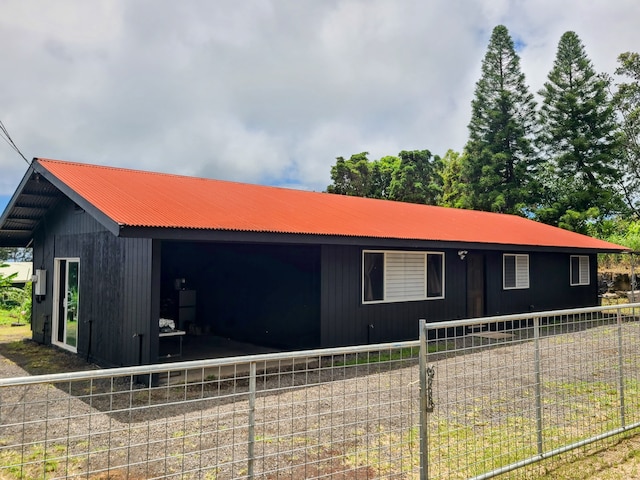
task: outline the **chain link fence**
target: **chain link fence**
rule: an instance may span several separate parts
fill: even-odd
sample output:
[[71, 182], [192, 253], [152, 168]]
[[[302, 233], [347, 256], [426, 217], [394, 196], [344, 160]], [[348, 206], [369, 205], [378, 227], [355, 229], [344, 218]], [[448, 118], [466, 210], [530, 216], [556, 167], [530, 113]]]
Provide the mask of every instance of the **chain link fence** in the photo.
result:
[[0, 379], [0, 479], [46, 478], [133, 479], [167, 478], [196, 479], [279, 479], [360, 478], [421, 479], [489, 478], [503, 474], [514, 476], [536, 476], [542, 470], [539, 461], [637, 427], [640, 423], [640, 323], [636, 317], [640, 304], [429, 324], [421, 323], [421, 341], [251, 356], [42, 376]]

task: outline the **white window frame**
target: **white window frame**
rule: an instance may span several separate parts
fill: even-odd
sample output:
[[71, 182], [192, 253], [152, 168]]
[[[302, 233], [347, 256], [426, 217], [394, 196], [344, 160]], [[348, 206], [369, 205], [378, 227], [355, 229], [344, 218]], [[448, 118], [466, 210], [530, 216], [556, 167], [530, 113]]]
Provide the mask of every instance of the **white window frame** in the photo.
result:
[[[590, 285], [590, 261], [588, 255], [571, 255], [569, 268], [570, 284], [572, 286], [579, 286]], [[573, 277], [573, 261], [574, 257], [578, 259], [578, 274], [577, 283]]]
[[[387, 250], [362, 250], [362, 287], [361, 298], [362, 304], [391, 303], [414, 301], [437, 300], [445, 298], [445, 252], [422, 251]], [[366, 274], [365, 268], [365, 254], [383, 254], [383, 298], [376, 300], [365, 300], [365, 291]], [[428, 255], [438, 255], [441, 260], [441, 296], [428, 296]]]
[[[505, 254], [503, 256], [503, 290], [528, 289], [530, 286], [529, 261], [529, 254]], [[507, 274], [506, 270], [507, 264], [507, 257], [515, 257], [514, 266], [515, 270], [514, 275], [514, 285], [507, 285]]]

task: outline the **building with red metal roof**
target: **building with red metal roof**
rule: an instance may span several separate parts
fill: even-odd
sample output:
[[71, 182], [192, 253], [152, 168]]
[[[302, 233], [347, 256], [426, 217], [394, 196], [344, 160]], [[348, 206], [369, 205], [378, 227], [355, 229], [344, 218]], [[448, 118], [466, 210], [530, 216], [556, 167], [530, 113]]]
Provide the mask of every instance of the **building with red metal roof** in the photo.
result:
[[154, 362], [162, 352], [160, 325], [191, 336], [217, 335], [265, 346], [287, 349], [370, 343], [416, 338], [418, 318], [438, 320], [595, 305], [597, 301], [597, 253], [625, 251], [624, 247], [536, 222], [517, 216], [345, 196], [44, 159], [34, 159], [0, 219], [0, 246], [33, 246], [36, 282], [32, 324], [34, 340], [75, 351], [107, 366]]

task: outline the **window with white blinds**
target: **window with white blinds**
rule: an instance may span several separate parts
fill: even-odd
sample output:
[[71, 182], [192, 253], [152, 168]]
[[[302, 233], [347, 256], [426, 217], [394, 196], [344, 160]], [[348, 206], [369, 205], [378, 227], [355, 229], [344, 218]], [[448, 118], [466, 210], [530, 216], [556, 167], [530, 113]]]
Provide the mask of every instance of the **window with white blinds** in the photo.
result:
[[581, 256], [575, 255], [570, 257], [570, 282], [571, 286], [586, 285], [590, 285], [589, 256]]
[[394, 301], [424, 299], [426, 296], [426, 276], [425, 253], [393, 252], [388, 252], [385, 257], [386, 262], [385, 277], [386, 281], [385, 296], [385, 300], [390, 301]]
[[503, 289], [525, 289], [529, 288], [529, 256], [525, 254], [503, 254]]
[[444, 254], [437, 252], [383, 251], [363, 251], [363, 303], [397, 302], [444, 298]]

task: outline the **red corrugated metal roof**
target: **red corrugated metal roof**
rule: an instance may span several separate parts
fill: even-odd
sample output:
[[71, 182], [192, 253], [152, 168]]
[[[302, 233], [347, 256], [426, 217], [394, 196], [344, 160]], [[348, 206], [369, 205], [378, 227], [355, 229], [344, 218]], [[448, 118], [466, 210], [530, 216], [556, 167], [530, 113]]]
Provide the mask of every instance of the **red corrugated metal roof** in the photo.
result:
[[58, 179], [115, 222], [124, 226], [265, 232], [464, 242], [532, 246], [567, 247], [614, 251], [626, 250], [624, 247], [512, 215], [404, 203], [239, 183], [37, 158], [38, 163]]

